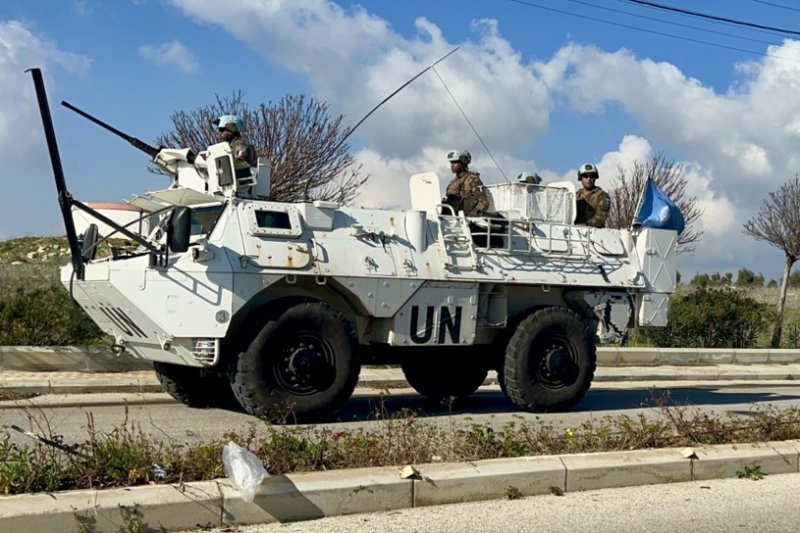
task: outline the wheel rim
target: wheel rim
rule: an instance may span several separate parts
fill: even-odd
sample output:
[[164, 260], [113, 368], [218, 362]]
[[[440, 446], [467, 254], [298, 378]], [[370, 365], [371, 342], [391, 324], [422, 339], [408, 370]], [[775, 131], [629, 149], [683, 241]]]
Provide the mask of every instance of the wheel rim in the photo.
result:
[[538, 346], [534, 346], [531, 355], [536, 358], [535, 363], [532, 368], [535, 380], [546, 387], [553, 389], [559, 389], [571, 386], [577, 381], [580, 370], [577, 359], [577, 350], [567, 337], [561, 334], [556, 334], [548, 337]]
[[328, 389], [334, 383], [336, 372], [334, 351], [328, 342], [324, 339], [311, 332], [299, 332], [281, 344], [278, 349], [278, 357], [273, 359], [272, 371], [277, 383], [287, 391], [294, 395], [303, 396], [311, 395]]

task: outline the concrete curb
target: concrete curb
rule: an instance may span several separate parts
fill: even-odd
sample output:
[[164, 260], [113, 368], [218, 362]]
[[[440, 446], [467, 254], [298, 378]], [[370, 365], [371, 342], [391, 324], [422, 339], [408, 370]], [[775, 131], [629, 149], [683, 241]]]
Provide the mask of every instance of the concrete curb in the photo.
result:
[[680, 449], [666, 449], [488, 460], [471, 463], [425, 464], [417, 466], [418, 476], [413, 479], [400, 479], [398, 467], [373, 468], [271, 476], [259, 487], [254, 503], [245, 503], [228, 479], [172, 485], [130, 487], [96, 491], [92, 490], [0, 497], [0, 531], [28, 532], [78, 530], [79, 523], [97, 532], [113, 532], [127, 525], [125, 515], [133, 516], [147, 526], [175, 530], [204, 526], [222, 526], [299, 521], [346, 514], [505, 498], [510, 495], [529, 496], [562, 492], [735, 477], [747, 467], [758, 467], [762, 475], [798, 473], [800, 469], [800, 441], [780, 441], [757, 444], [722, 445], [698, 448], [686, 459]]
[[[679, 387], [681, 382], [712, 384], [739, 382], [791, 382], [800, 381], [800, 365], [718, 365], [701, 367], [696, 366], [686, 367], [665, 366], [657, 367], [598, 367], [593, 381], [595, 384], [642, 383], [649, 386], [657, 383], [661, 385], [672, 384]], [[157, 393], [163, 391], [152, 368], [143, 371], [112, 373], [60, 372], [13, 372], [0, 373], [0, 387], [4, 392], [28, 395], [100, 393]], [[358, 388], [386, 389], [411, 388], [399, 369], [372, 369], [364, 368], [358, 383]], [[498, 385], [496, 373], [491, 371], [484, 385]]]
[[[728, 349], [662, 348], [637, 348], [599, 347], [598, 352], [598, 365], [602, 367], [649, 366], [699, 366], [772, 364], [777, 365], [800, 364], [800, 350], [780, 350], [762, 349], [756, 350]], [[107, 347], [46, 347], [0, 346], [0, 371], [66, 371], [89, 372], [116, 372], [151, 369], [153, 364], [125, 354], [117, 356]]]

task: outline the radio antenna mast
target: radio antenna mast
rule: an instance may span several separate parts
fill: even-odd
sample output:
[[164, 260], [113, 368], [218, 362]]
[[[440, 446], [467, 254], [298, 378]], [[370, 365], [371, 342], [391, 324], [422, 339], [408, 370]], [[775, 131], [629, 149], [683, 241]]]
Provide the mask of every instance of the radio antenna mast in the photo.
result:
[[[435, 72], [435, 66], [446, 59], [461, 47], [457, 47], [452, 50], [424, 69], [411, 78], [384, 99], [374, 107], [360, 120], [352, 127], [350, 127], [345, 135], [331, 152], [334, 152], [353, 134], [356, 129], [380, 107], [394, 96], [410, 84], [429, 70], [434, 69]], [[311, 178], [309, 178], [304, 188], [304, 201], [308, 201], [308, 193], [311, 183]]]

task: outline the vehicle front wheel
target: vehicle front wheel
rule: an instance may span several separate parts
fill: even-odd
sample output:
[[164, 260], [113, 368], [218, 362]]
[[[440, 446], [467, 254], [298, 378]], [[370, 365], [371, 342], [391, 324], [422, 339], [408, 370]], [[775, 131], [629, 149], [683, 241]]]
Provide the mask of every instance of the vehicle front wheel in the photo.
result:
[[267, 311], [261, 327], [247, 348], [240, 353], [232, 366], [231, 385], [235, 396], [245, 411], [261, 418], [281, 422], [313, 420], [327, 415], [342, 406], [352, 394], [359, 376], [360, 364], [356, 354], [353, 328], [343, 315], [329, 304], [318, 301], [293, 301], [275, 304]]
[[565, 308], [549, 307], [536, 310], [519, 324], [508, 344], [501, 377], [504, 381], [503, 387], [509, 399], [522, 409], [538, 412], [566, 410], [579, 402], [589, 388], [596, 368], [596, 350], [594, 334], [575, 312]]

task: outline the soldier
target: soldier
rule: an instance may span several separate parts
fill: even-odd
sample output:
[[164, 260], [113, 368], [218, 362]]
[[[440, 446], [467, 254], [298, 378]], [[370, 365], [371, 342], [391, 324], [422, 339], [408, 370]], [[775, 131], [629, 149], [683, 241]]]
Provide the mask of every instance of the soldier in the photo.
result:
[[575, 224], [591, 226], [600, 228], [605, 227], [606, 218], [610, 209], [610, 196], [594, 183], [600, 177], [596, 166], [588, 163], [581, 166], [578, 171], [578, 178], [583, 187], [576, 194], [576, 215]]
[[471, 154], [466, 150], [452, 150], [447, 155], [451, 170], [454, 175], [446, 190], [446, 198], [443, 199], [443, 203], [450, 205], [456, 214], [463, 210], [466, 216], [479, 216], [485, 212], [489, 204], [485, 189], [477, 172], [468, 171], [468, 166], [471, 161]]
[[541, 184], [543, 178], [537, 173], [523, 172], [518, 175], [517, 179], [518, 183], [525, 184]]
[[250, 167], [257, 166], [257, 157], [255, 149], [241, 137], [245, 127], [243, 121], [238, 115], [223, 115], [218, 118], [218, 137], [221, 142], [229, 142], [234, 160], [234, 165], [237, 177], [245, 171], [249, 173]]

